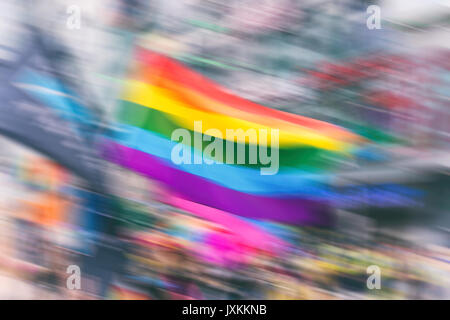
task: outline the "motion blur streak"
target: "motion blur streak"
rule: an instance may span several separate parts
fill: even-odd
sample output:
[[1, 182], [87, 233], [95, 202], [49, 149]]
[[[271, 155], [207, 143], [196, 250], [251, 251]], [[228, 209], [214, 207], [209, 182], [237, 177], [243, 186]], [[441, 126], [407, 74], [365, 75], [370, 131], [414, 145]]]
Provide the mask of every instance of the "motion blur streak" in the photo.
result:
[[41, 0], [1, 0], [0, 5], [0, 205], [0, 299], [450, 299], [450, 106], [450, 1], [372, 0], [229, 0], [99, 0], [95, 1]]

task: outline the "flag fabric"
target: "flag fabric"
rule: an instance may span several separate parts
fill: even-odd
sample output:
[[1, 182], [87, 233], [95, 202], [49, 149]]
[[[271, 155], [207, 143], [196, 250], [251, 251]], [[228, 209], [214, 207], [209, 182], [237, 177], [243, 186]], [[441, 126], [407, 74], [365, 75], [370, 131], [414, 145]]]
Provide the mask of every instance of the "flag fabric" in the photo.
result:
[[[330, 223], [331, 217], [326, 205], [327, 183], [326, 173], [330, 165], [329, 157], [339, 157], [351, 154], [355, 144], [361, 141], [359, 136], [332, 124], [268, 108], [239, 97], [185, 66], [167, 57], [140, 48], [137, 54], [137, 62], [125, 84], [118, 114], [119, 131], [109, 145], [106, 151], [110, 159], [127, 168], [161, 182], [178, 197], [196, 203], [248, 218], [279, 221], [283, 223], [321, 225]], [[249, 161], [251, 150], [270, 149], [271, 157], [278, 153], [279, 161], [275, 174], [261, 174], [263, 168], [267, 168], [268, 164]], [[181, 128], [195, 139], [196, 134], [202, 136], [199, 143], [188, 141], [173, 140], [173, 132]], [[176, 164], [173, 160], [173, 149], [183, 143], [183, 153], [188, 151], [189, 161]], [[253, 131], [255, 136], [242, 139], [230, 139], [226, 132], [240, 129], [246, 133]], [[223, 152], [207, 153], [211, 141], [218, 143]], [[264, 132], [278, 131], [277, 141], [268, 133], [270, 139], [263, 139]], [[235, 151], [240, 149], [245, 151], [245, 162]], [[233, 157], [227, 158], [230, 145], [233, 150]]]
[[18, 142], [34, 149], [44, 154], [92, 184], [94, 188], [102, 189], [101, 185], [102, 183], [101, 171], [96, 162], [96, 156], [90, 148], [86, 147], [81, 138], [76, 136], [70, 128], [70, 123], [59, 117], [51, 108], [28, 96], [18, 88], [11, 85], [3, 85], [0, 89], [0, 97], [3, 103], [0, 115], [0, 134], [10, 138]]
[[86, 135], [88, 122], [92, 123], [92, 117], [88, 109], [81, 104], [78, 94], [71, 93], [68, 87], [64, 85], [64, 81], [49, 61], [53, 59], [43, 45], [39, 34], [33, 33], [32, 39], [26, 48], [17, 53], [17, 59], [13, 61], [3, 64], [0, 70], [0, 97], [3, 103], [0, 115], [0, 134], [5, 136], [34, 149], [46, 155], [86, 181], [93, 188], [99, 191], [104, 191], [105, 189], [101, 159], [97, 153], [92, 138], [88, 139]]

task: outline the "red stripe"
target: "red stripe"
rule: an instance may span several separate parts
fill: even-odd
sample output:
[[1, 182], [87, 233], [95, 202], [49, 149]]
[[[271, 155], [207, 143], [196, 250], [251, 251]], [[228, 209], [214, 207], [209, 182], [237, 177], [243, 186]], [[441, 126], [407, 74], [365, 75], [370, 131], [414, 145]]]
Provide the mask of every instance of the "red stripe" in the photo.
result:
[[337, 126], [321, 121], [302, 116], [281, 111], [263, 106], [252, 102], [235, 95], [227, 92], [217, 84], [170, 58], [144, 49], [139, 49], [137, 53], [138, 60], [144, 63], [143, 69], [138, 70], [145, 76], [146, 80], [152, 80], [154, 85], [158, 85], [158, 81], [154, 80], [156, 76], [164, 78], [205, 95], [210, 98], [221, 102], [239, 110], [252, 114], [262, 115], [271, 118], [275, 118], [305, 127], [308, 127], [317, 130], [339, 130], [345, 133], [345, 130]]

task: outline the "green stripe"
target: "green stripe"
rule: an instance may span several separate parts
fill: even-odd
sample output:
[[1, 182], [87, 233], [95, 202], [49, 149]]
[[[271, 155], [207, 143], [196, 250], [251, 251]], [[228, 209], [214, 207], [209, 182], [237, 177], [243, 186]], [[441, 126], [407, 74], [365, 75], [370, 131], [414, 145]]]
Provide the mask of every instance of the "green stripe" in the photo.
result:
[[[118, 116], [119, 122], [157, 133], [171, 140], [172, 132], [181, 127], [172, 121], [168, 115], [160, 111], [142, 106], [131, 102], [122, 100], [120, 103], [120, 111]], [[294, 168], [311, 171], [322, 170], [330, 167], [331, 157], [343, 157], [336, 153], [318, 148], [306, 146], [291, 148], [280, 148], [279, 151], [280, 168]], [[260, 167], [260, 164], [248, 164], [249, 147], [246, 143], [245, 150], [246, 157], [244, 166], [249, 167]], [[221, 158], [215, 157], [213, 159], [225, 163], [225, 155], [226, 143], [222, 143], [224, 149]], [[236, 149], [239, 143], [234, 142], [235, 154], [234, 163], [237, 163]], [[203, 151], [206, 146], [210, 144], [210, 141], [202, 141], [202, 145]], [[193, 131], [188, 130], [191, 134], [193, 138]]]

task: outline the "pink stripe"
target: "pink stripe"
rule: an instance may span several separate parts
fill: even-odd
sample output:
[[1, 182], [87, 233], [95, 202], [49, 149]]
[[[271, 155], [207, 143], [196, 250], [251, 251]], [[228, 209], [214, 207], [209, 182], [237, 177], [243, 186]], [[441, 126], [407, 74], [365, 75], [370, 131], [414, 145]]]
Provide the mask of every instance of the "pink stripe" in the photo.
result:
[[285, 241], [262, 230], [258, 227], [239, 218], [223, 211], [187, 200], [178, 197], [173, 194], [167, 192], [161, 196], [161, 201], [169, 204], [194, 214], [199, 217], [215, 222], [224, 226], [241, 238], [247, 245], [269, 251], [274, 251], [278, 249], [282, 246], [286, 246], [288, 245]]

